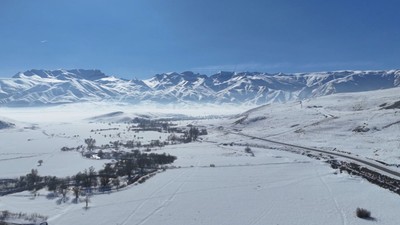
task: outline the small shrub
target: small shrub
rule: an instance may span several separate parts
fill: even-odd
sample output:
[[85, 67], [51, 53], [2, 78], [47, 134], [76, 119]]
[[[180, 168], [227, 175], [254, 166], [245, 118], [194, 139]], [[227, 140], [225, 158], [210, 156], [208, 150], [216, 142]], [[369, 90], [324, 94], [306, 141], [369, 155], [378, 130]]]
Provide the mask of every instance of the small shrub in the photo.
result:
[[246, 154], [247, 153], [251, 153], [252, 151], [250, 147], [248, 145], [245, 149]]
[[142, 184], [143, 183], [149, 178], [148, 176], [145, 176], [141, 177], [138, 181], [138, 183]]
[[357, 208], [356, 213], [357, 217], [362, 218], [371, 218], [371, 214], [370, 211], [367, 210], [362, 208]]
[[9, 211], [5, 210], [6, 211], [2, 211], [0, 215], [0, 219], [3, 219], [1, 220], [8, 218], [10, 214]]
[[245, 152], [251, 155], [252, 156], [254, 156], [254, 154], [249, 146], [248, 145], [245, 149]]

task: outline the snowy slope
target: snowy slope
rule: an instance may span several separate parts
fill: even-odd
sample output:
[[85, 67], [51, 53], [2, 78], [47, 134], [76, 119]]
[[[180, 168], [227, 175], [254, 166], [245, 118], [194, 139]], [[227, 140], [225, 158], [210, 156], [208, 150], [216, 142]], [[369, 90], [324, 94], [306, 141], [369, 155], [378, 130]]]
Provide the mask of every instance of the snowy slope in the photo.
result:
[[[68, 193], [66, 202], [60, 201], [61, 197], [49, 197], [46, 189], [39, 190], [40, 195], [35, 197], [29, 191], [0, 197], [0, 210], [8, 210], [12, 212], [37, 213], [49, 216], [48, 224], [79, 224], [92, 225], [115, 224], [125, 225], [132, 224], [150, 225], [163, 224], [185, 225], [209, 224], [244, 225], [279, 224], [283, 225], [302, 224], [316, 225], [371, 224], [391, 225], [399, 223], [400, 197], [396, 194], [372, 184], [359, 177], [340, 173], [322, 161], [273, 148], [252, 148], [254, 157], [246, 153], [243, 146], [230, 146], [223, 143], [258, 144], [257, 140], [227, 133], [223, 130], [239, 130], [244, 133], [299, 145], [345, 151], [352, 154], [398, 164], [400, 120], [399, 88], [356, 93], [349, 93], [318, 97], [301, 102], [278, 103], [261, 106], [226, 119], [198, 120], [179, 121], [182, 125], [193, 124], [206, 126], [209, 132], [202, 142], [169, 146], [153, 151], [157, 153], [165, 152], [179, 157], [174, 163], [175, 169], [169, 169], [138, 185], [133, 185], [118, 191], [91, 196], [88, 210], [84, 209], [84, 202], [75, 203], [73, 193]], [[0, 108], [0, 115], [8, 118], [3, 121], [12, 121], [16, 127], [0, 131], [0, 178], [13, 178], [27, 173], [34, 167], [42, 175], [70, 176], [91, 166], [100, 169], [108, 160], [91, 160], [81, 157], [78, 152], [60, 152], [61, 146], [75, 146], [81, 144], [86, 137], [94, 136], [100, 145], [117, 139], [101, 138], [102, 134], [95, 134], [89, 130], [111, 127], [125, 127], [124, 123], [104, 123], [103, 120], [111, 119], [117, 121], [126, 116], [144, 113], [144, 107], [116, 104], [70, 104], [55, 107], [29, 108]], [[355, 212], [357, 206], [371, 210], [373, 219], [363, 220], [356, 217]], [[357, 125], [370, 128], [369, 132], [352, 132]], [[197, 115], [204, 113], [212, 114], [209, 108], [195, 109]], [[129, 141], [135, 133], [128, 133], [120, 136]], [[44, 162], [40, 167], [36, 164], [41, 158]], [[153, 115], [167, 110], [160, 108]], [[177, 113], [182, 112], [179, 107], [173, 109]]]
[[78, 102], [111, 100], [122, 101], [139, 100], [149, 89], [143, 82], [135, 80], [125, 80], [107, 76], [97, 70], [57, 70], [53, 71], [31, 70], [23, 73], [20, 73], [9, 79], [0, 79], [0, 104], [15, 106], [29, 106], [49, 104], [58, 104]]
[[114, 101], [128, 103], [137, 103], [147, 101], [158, 103], [211, 103], [215, 104], [228, 103], [254, 105], [277, 102], [285, 102], [293, 100], [299, 100], [339, 93], [356, 92], [391, 88], [400, 86], [400, 70], [382, 71], [348, 71], [308, 73], [288, 75], [284, 74], [270, 74], [254, 72], [235, 73], [231, 72], [222, 72], [209, 76], [198, 74], [188, 71], [180, 73], [174, 72], [170, 73], [158, 74], [147, 80], [127, 80], [105, 75], [100, 70], [31, 70], [23, 73], [19, 73], [11, 78], [0, 79], [0, 105], [7, 106], [28, 106], [82, 102]]
[[[254, 136], [311, 147], [315, 147], [330, 150], [350, 152], [355, 155], [359, 155], [391, 164], [400, 164], [398, 153], [400, 149], [400, 108], [399, 99], [400, 88], [394, 88], [385, 90], [351, 93], [344, 93], [310, 99], [302, 102], [294, 102], [283, 104], [270, 104], [253, 109], [233, 118], [226, 126]], [[393, 169], [399, 169], [395, 165]]]

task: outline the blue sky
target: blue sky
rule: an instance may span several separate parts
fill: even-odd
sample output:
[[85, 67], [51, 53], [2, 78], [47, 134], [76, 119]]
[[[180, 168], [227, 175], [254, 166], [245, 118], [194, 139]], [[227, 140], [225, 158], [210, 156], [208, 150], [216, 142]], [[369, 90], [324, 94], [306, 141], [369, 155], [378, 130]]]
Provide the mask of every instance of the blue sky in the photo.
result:
[[97, 68], [108, 74], [128, 78], [147, 78], [157, 73], [190, 70], [210, 75], [220, 70], [237, 71], [283, 72], [287, 73], [351, 69], [371, 70], [400, 68], [400, 1], [396, 0], [209, 0], [60, 0], [0, 0], [0, 77], [8, 77], [18, 72], [33, 69], [82, 68], [86, 69]]

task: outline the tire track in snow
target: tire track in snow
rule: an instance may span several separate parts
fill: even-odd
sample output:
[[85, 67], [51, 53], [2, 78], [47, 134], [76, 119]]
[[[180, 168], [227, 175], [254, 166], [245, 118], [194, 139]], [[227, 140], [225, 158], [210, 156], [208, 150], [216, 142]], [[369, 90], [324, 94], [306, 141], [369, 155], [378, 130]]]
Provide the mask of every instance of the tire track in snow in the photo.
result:
[[[161, 211], [170, 204], [181, 191], [183, 186], [186, 184], [186, 181], [183, 181], [179, 186], [173, 193], [173, 194], [168, 197], [161, 205], [154, 210], [148, 215], [139, 222], [138, 225], [141, 225], [148, 221], [152, 216]], [[199, 169], [197, 167], [194, 171], [190, 173], [192, 174]], [[185, 173], [182, 173], [179, 177], [179, 178], [185, 175]], [[175, 182], [178, 179], [174, 179]]]
[[271, 212], [272, 207], [269, 207], [269, 208], [262, 210], [264, 211], [253, 220], [255, 221], [253, 221], [248, 225], [254, 225], [258, 224], [261, 220]]
[[83, 209], [77, 204], [69, 204], [68, 206], [60, 210], [60, 212], [55, 215], [52, 216], [47, 219], [47, 222], [54, 222], [56, 223], [59, 218], [63, 218], [67, 213], [75, 212], [79, 210], [79, 211]]
[[26, 156], [21, 156], [9, 158], [0, 159], [0, 161], [4, 161], [15, 160], [22, 159], [31, 158], [38, 157], [49, 153], [40, 153], [42, 154], [37, 154]]
[[346, 217], [343, 211], [339, 205], [336, 198], [335, 197], [331, 189], [322, 176], [316, 169], [314, 169], [317, 174], [319, 179], [324, 186], [327, 190], [331, 199], [332, 199], [335, 205], [335, 207], [341, 217], [341, 220], [343, 225], [347, 225], [347, 222]]
[[[181, 177], [187, 172], [183, 171], [180, 175], [175, 177], [175, 179], [170, 180], [170, 181], [163, 185], [159, 188], [152, 192], [148, 197], [148, 198], [138, 205], [120, 224], [123, 225], [131, 224], [129, 222], [129, 221], [135, 214], [138, 210], [139, 210], [149, 201], [154, 198], [154, 196], [168, 186], [173, 183]], [[176, 196], [176, 193], [175, 194]]]
[[150, 219], [152, 216], [161, 211], [171, 203], [172, 201], [181, 190], [185, 183], [183, 182], [168, 199], [167, 199], [158, 207], [154, 210], [148, 215], [139, 222], [138, 225], [141, 225]]

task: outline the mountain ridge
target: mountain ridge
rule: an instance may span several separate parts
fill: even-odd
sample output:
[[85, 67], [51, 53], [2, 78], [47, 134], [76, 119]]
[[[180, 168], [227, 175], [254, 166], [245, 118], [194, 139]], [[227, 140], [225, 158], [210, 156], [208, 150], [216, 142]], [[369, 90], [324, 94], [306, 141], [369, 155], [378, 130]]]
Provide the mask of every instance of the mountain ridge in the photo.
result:
[[170, 103], [181, 102], [250, 104], [257, 105], [275, 102], [284, 102], [294, 100], [299, 100], [338, 93], [367, 91], [372, 90], [392, 88], [400, 86], [400, 70], [362, 71], [352, 71], [348, 70], [324, 72], [298, 73], [291, 74], [277, 73], [273, 74], [258, 72], [233, 72], [223, 71], [209, 76], [190, 71], [165, 73], [157, 74], [148, 79], [142, 80], [135, 79], [129, 80], [107, 75], [96, 69], [90, 70], [80, 69], [38, 70], [34, 69], [18, 73], [10, 78], [0, 78], [0, 106], [32, 106], [94, 101], [112, 101], [134, 103], [145, 101], [160, 103]]

